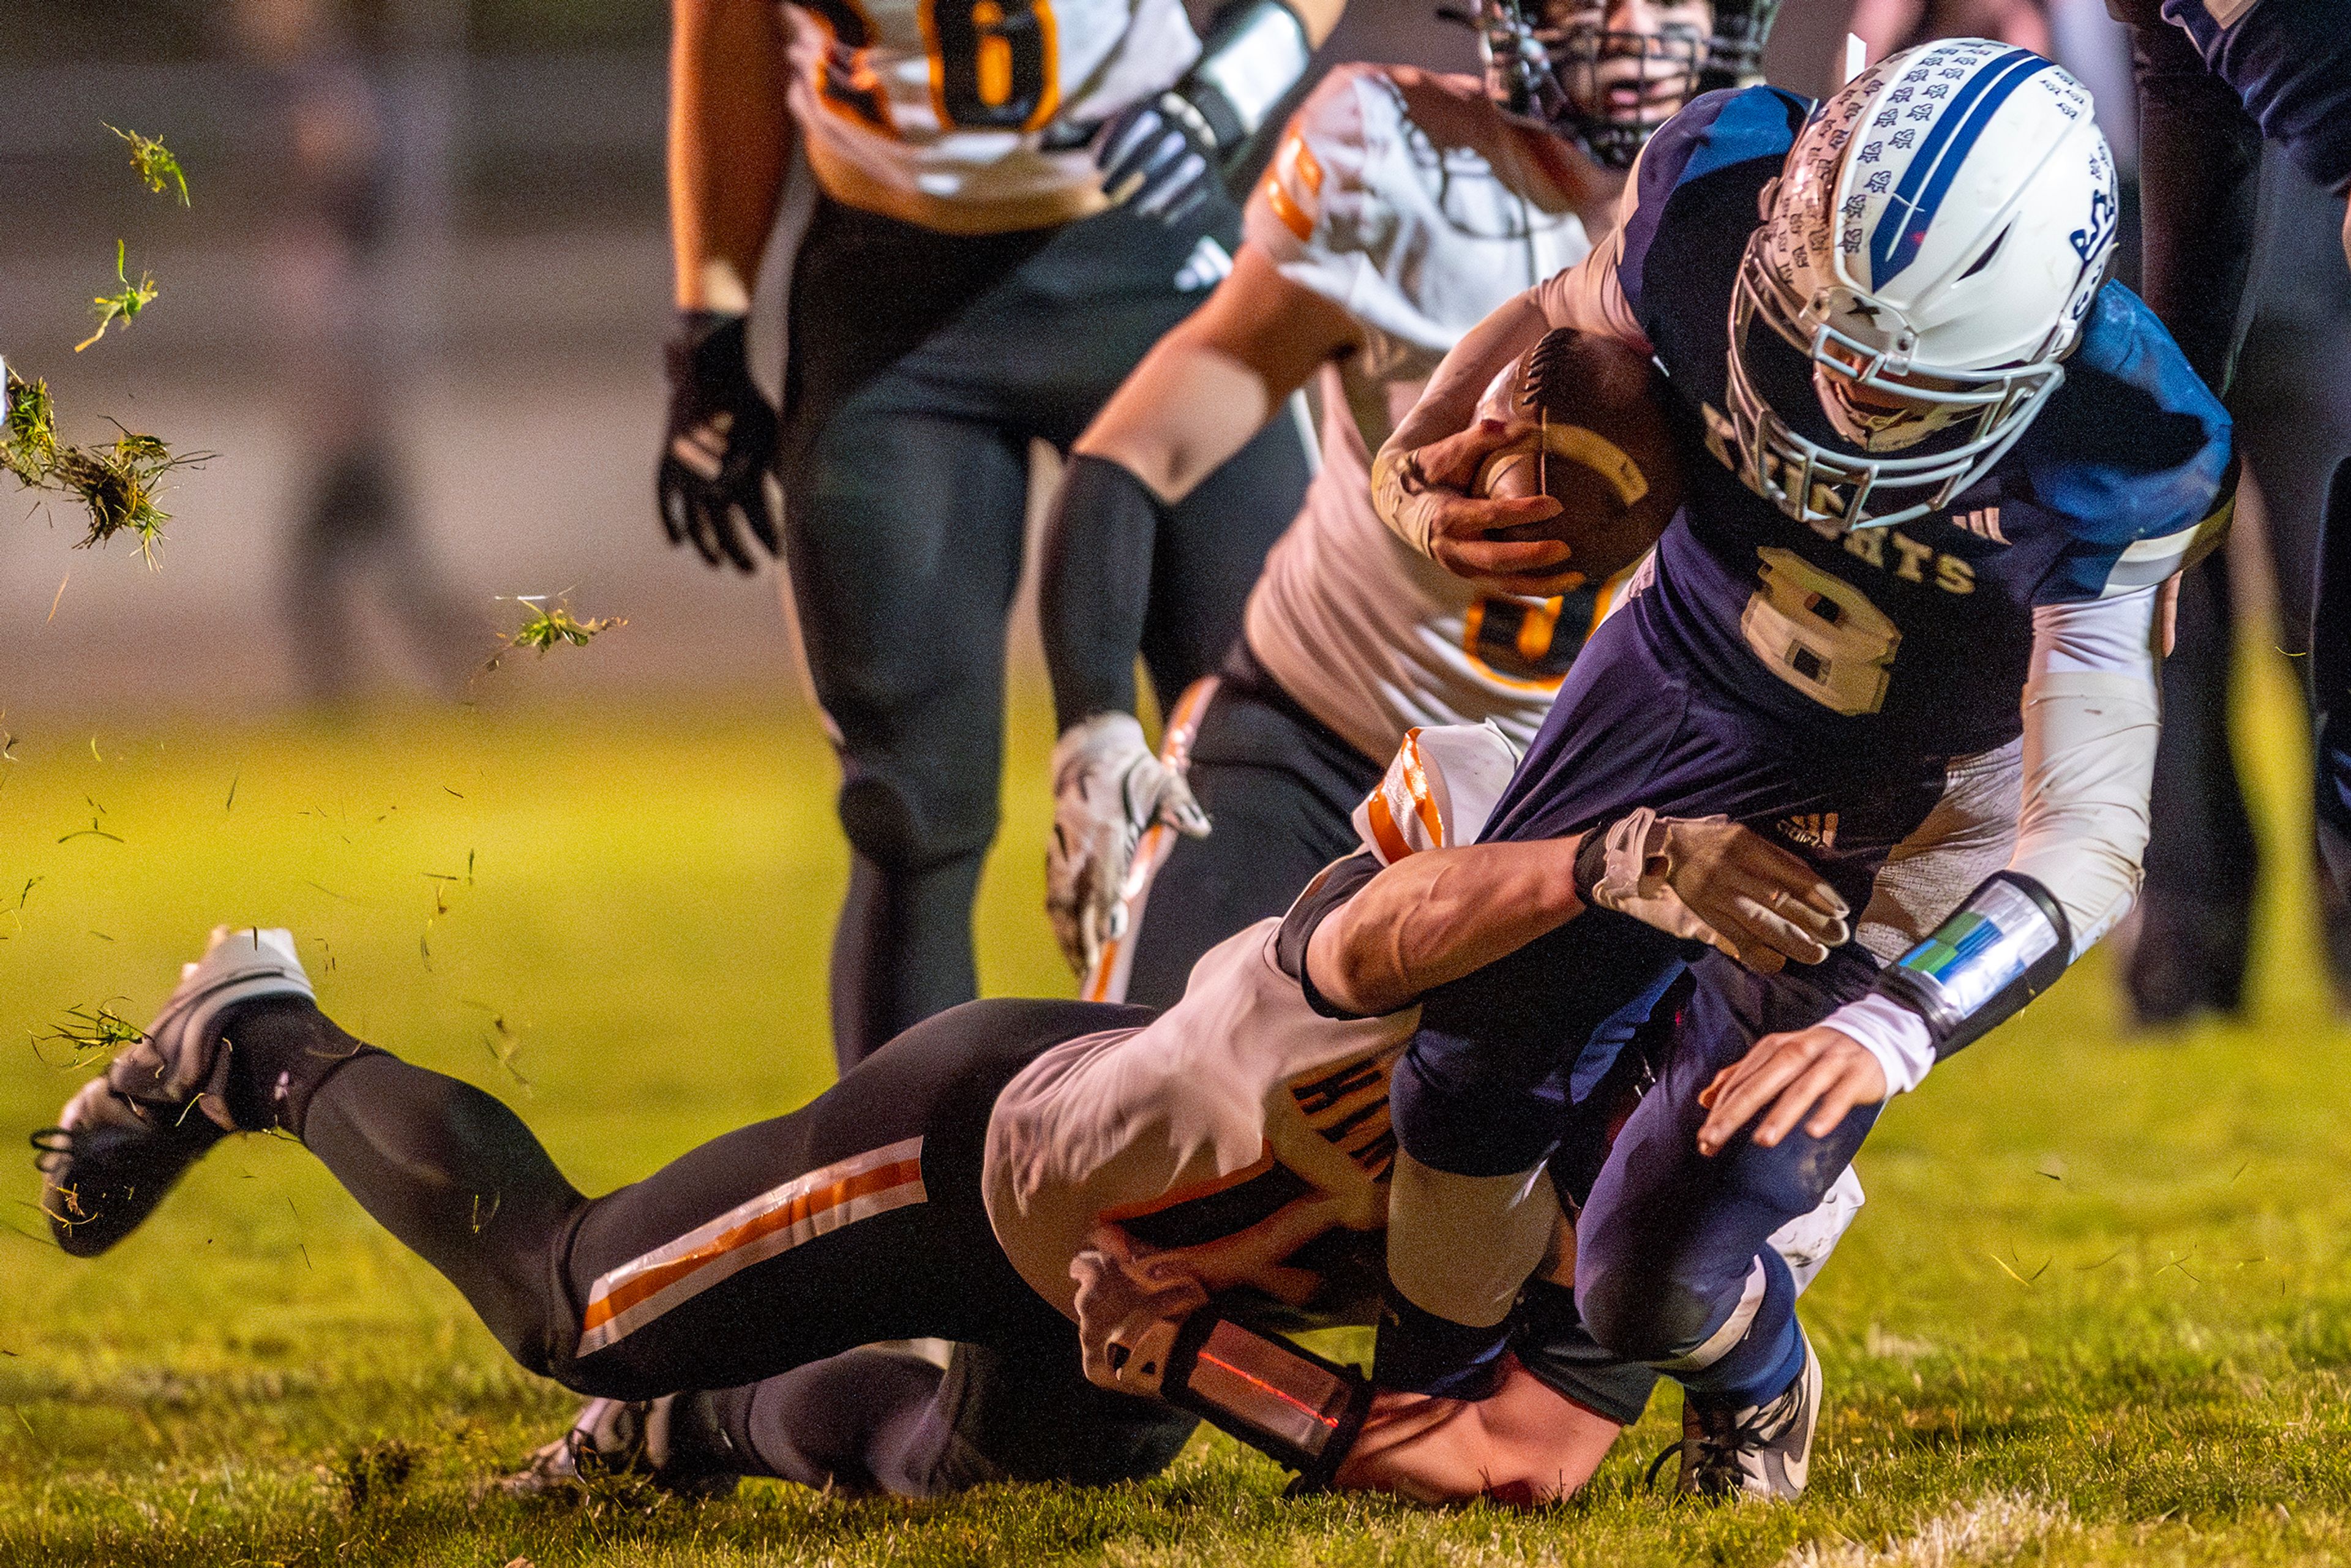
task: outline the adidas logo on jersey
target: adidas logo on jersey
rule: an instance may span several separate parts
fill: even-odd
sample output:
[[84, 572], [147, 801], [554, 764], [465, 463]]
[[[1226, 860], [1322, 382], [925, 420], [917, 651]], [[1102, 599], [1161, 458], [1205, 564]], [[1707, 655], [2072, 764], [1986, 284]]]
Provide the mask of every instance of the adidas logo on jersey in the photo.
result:
[[1949, 518], [1953, 526], [1994, 543], [2005, 546], [2009, 543], [2000, 528], [2000, 508], [1995, 506], [1962, 513], [1954, 512]]
[[1839, 820], [1838, 812], [1832, 811], [1823, 813], [1803, 813], [1783, 819], [1775, 824], [1775, 832], [1797, 847], [1830, 852], [1834, 850]]
[[1233, 265], [1229, 253], [1212, 236], [1202, 235], [1174, 279], [1174, 286], [1178, 292], [1191, 292], [1216, 286], [1230, 274]]

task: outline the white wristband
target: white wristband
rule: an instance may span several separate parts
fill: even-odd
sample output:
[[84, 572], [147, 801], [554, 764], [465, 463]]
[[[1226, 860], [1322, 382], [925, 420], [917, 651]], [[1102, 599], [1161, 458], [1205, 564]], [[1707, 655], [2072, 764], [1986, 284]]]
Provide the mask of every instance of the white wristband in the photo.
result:
[[1886, 1079], [1889, 1095], [1915, 1090], [1935, 1062], [1933, 1042], [1925, 1019], [1918, 1013], [1888, 997], [1874, 992], [1837, 1009], [1823, 1023], [1852, 1038], [1876, 1059]]

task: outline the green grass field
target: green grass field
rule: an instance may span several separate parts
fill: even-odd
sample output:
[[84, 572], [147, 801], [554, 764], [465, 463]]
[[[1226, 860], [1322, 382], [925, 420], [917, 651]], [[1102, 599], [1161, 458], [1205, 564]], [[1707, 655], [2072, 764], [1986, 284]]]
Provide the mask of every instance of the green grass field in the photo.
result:
[[[2351, 1560], [2351, 1129], [2342, 1113], [2351, 1046], [2318, 980], [2306, 905], [2277, 899], [2269, 909], [2252, 1020], [2152, 1042], [2118, 1037], [2104, 958], [1892, 1111], [1860, 1162], [1871, 1203], [1805, 1309], [1831, 1390], [1810, 1499], [1793, 1509], [1686, 1507], [1643, 1489], [1642, 1465], [1677, 1428], [1667, 1393], [1579, 1500], [1537, 1515], [1279, 1498], [1280, 1473], [1220, 1439], [1202, 1439], [1163, 1480], [1100, 1493], [1004, 1488], [935, 1505], [850, 1502], [765, 1483], [699, 1507], [612, 1490], [582, 1503], [515, 1504], [475, 1489], [569, 1419], [572, 1399], [512, 1368], [441, 1281], [380, 1235], [296, 1145], [253, 1138], [223, 1145], [142, 1233], [98, 1263], [68, 1260], [39, 1236], [29, 1156], [15, 1155], [0, 1268], [0, 1563], [2211, 1563]], [[47, 1123], [85, 1071], [54, 1033], [71, 1008], [110, 1003], [141, 1023], [215, 921], [291, 925], [330, 1010], [362, 1036], [509, 1096], [583, 1187], [625, 1181], [703, 1137], [804, 1101], [830, 1078], [821, 964], [846, 858], [830, 817], [833, 766], [808, 714], [771, 702], [387, 711], [341, 722], [224, 728], [26, 722], [0, 782], [0, 1121], [12, 1139]], [[1046, 715], [1020, 708], [1011, 814], [983, 901], [983, 971], [991, 993], [1068, 992], [1040, 911]], [[2297, 743], [2273, 679], [2248, 727], [2270, 802], [2286, 800]], [[2273, 845], [2299, 837], [2283, 807], [2268, 813]]]

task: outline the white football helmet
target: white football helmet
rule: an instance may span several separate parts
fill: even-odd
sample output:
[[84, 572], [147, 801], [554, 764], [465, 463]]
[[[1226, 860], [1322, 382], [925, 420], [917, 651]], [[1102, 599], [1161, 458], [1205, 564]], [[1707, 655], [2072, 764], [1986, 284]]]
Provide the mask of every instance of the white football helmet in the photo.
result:
[[1942, 507], [2004, 457], [2052, 394], [2115, 248], [2116, 205], [2113, 159], [2092, 119], [2092, 95], [2060, 67], [2029, 51], [1982, 39], [1951, 39], [1894, 54], [1818, 105], [1761, 200], [1761, 223], [1748, 241], [1731, 298], [1725, 437], [1744, 481], [1793, 518], [1820, 527], [1884, 527]]

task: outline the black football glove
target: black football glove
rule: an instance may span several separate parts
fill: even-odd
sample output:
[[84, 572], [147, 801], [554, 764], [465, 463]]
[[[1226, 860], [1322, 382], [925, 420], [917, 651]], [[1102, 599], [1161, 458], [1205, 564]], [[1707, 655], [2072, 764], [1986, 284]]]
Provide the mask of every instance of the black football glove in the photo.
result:
[[1205, 114], [1178, 90], [1171, 89], [1124, 109], [1107, 122], [1095, 142], [1095, 153], [1107, 197], [1174, 227], [1207, 198], [1211, 181], [1219, 178], [1223, 150]]
[[678, 330], [665, 350], [671, 390], [666, 434], [657, 476], [657, 498], [662, 523], [672, 545], [690, 543], [714, 568], [726, 561], [748, 574], [756, 562], [743, 536], [747, 531], [773, 556], [781, 550], [776, 518], [764, 485], [778, 447], [778, 418], [750, 376], [746, 350], [747, 319], [741, 315], [691, 309], [680, 313]]
[[1111, 201], [1175, 227], [1193, 214], [1287, 92], [1302, 78], [1311, 58], [1311, 44], [1303, 24], [1282, 0], [1236, 0], [1217, 12], [1194, 68], [1170, 89], [1119, 112], [1106, 122], [1093, 143], [1104, 193]]

